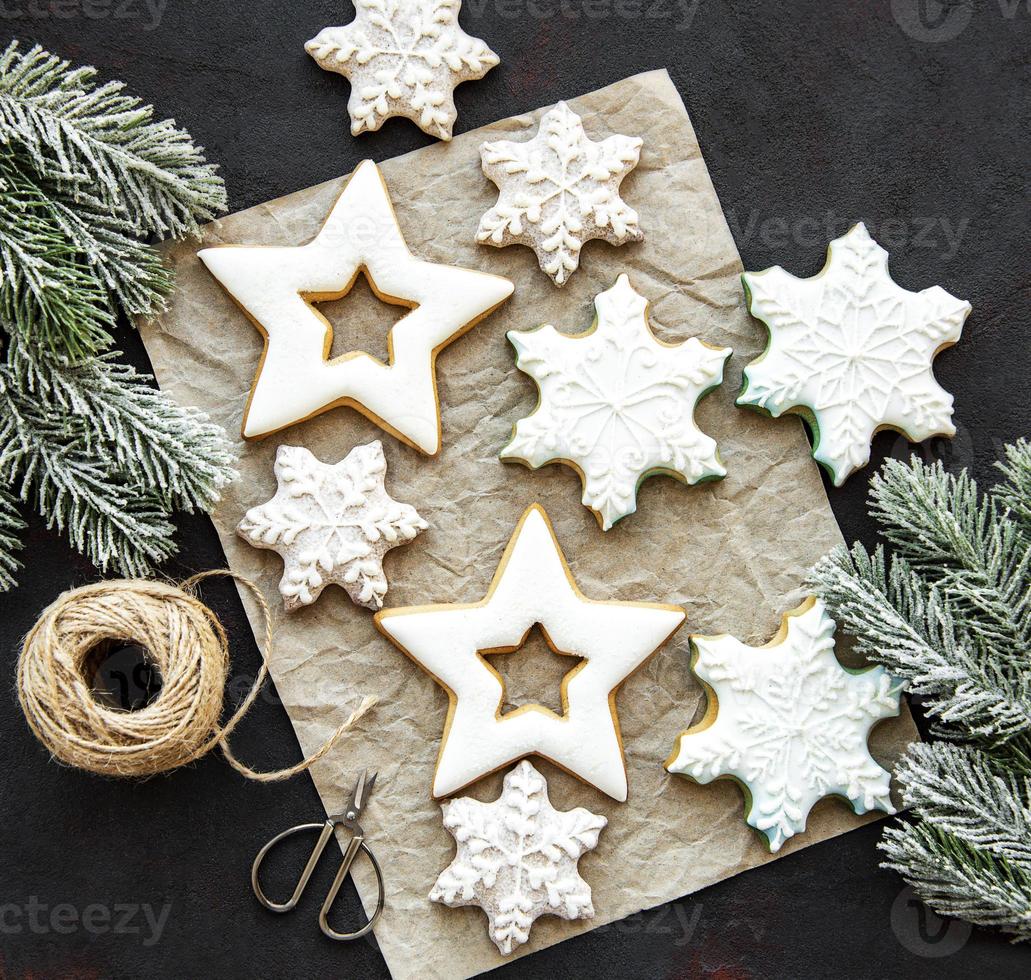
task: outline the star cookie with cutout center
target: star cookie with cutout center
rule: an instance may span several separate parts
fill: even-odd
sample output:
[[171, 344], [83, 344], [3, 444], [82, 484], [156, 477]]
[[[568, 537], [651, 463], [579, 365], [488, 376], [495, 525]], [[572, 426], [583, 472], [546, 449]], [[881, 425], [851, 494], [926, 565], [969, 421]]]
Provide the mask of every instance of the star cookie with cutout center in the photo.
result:
[[[433, 786], [434, 797], [445, 797], [516, 760], [532, 754], [541, 755], [620, 802], [627, 798], [627, 777], [615, 706], [616, 689], [681, 625], [686, 613], [679, 606], [656, 603], [591, 600], [577, 589], [545, 512], [536, 503], [524, 513], [508, 544], [486, 597], [477, 603], [428, 605], [385, 610], [376, 614], [375, 624], [387, 637], [446, 689], [450, 703]], [[527, 705], [500, 717], [505, 694], [501, 680], [480, 657], [481, 652], [521, 646], [532, 627], [539, 624], [553, 647], [586, 661], [564, 680], [562, 717], [538, 705]]]
[[[243, 417], [242, 434], [247, 439], [260, 438], [338, 406], [352, 406], [394, 436], [430, 456], [440, 449], [440, 415], [435, 376], [435, 359], [438, 351], [472, 327], [512, 295], [513, 283], [501, 277], [417, 259], [407, 248], [378, 168], [367, 160], [355, 170], [315, 239], [302, 246], [216, 246], [200, 250], [199, 257], [265, 337], [265, 348]], [[358, 350], [329, 358], [333, 329], [311, 304], [344, 297], [362, 271], [379, 299], [412, 307], [391, 329], [388, 339], [389, 364]]]

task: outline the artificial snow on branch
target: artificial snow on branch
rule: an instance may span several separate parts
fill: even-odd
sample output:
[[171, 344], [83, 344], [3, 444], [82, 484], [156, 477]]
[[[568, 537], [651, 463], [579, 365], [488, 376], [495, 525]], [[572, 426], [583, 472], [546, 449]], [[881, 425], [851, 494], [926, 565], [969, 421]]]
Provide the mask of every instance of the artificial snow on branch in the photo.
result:
[[905, 801], [916, 821], [887, 828], [881, 845], [889, 866], [901, 872], [924, 900], [941, 913], [1004, 929], [1018, 941], [1031, 939], [1031, 499], [1031, 444], [1024, 440], [1006, 447], [1002, 482], [983, 495], [968, 474], [950, 475], [941, 464], [889, 461], [871, 483], [871, 510], [894, 553], [888, 561], [883, 545], [870, 554], [860, 545], [831, 552], [812, 572], [812, 583], [840, 624], [856, 637], [859, 650], [909, 682], [909, 691], [922, 696], [933, 734], [947, 741], [912, 746], [897, 770]]
[[143, 241], [147, 236], [185, 236], [226, 207], [224, 184], [190, 137], [170, 120], [154, 122], [153, 110], [112, 82], [97, 86], [94, 68], [76, 68], [37, 47], [23, 53], [15, 41], [0, 56], [0, 590], [13, 586], [22, 524], [17, 504], [30, 503], [101, 569], [144, 575], [173, 551], [171, 512], [209, 507], [232, 474], [230, 448], [223, 432], [195, 410], [180, 408], [108, 352], [120, 317], [154, 313], [162, 308], [173, 282], [156, 252]]

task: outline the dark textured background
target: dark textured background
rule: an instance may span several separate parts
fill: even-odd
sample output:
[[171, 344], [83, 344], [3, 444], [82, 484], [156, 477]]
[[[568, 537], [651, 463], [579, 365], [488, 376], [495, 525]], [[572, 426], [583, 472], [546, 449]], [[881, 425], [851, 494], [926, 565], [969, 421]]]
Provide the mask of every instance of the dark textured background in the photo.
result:
[[[938, 377], [957, 397], [958, 438], [920, 449], [989, 480], [1000, 443], [1031, 432], [1028, 398], [1028, 166], [1030, 13], [1018, 0], [967, 1], [943, 10], [935, 0], [703, 2], [661, 0], [467, 0], [461, 22], [500, 54], [502, 66], [458, 91], [459, 131], [588, 91], [644, 69], [667, 67], [684, 98], [747, 269], [778, 263], [803, 276], [821, 267], [825, 243], [861, 217], [890, 252], [895, 280], [914, 289], [937, 283], [974, 304], [964, 340], [937, 361]], [[276, 787], [249, 784], [215, 756], [172, 776], [134, 785], [99, 780], [52, 764], [27, 732], [12, 690], [18, 641], [41, 608], [66, 587], [93, 579], [94, 571], [35, 519], [29, 532], [20, 589], [0, 598], [0, 620], [7, 678], [1, 692], [0, 976], [385, 976], [373, 943], [335, 945], [316, 933], [313, 894], [299, 914], [280, 920], [256, 905], [247, 880], [252, 853], [272, 831], [322, 812], [316, 792], [305, 776]], [[351, 139], [345, 113], [347, 82], [319, 70], [301, 46], [322, 27], [351, 20], [351, 6], [338, 0], [172, 0], [156, 17], [138, 0], [2, 0], [0, 32], [43, 44], [75, 62], [93, 63], [185, 126], [223, 167], [233, 211], [347, 172], [364, 156], [383, 159], [430, 142], [410, 122], [393, 119], [380, 133]], [[499, 971], [509, 977], [608, 975], [629, 977], [904, 976], [1028, 976], [1030, 954], [988, 933], [941, 921], [911, 903], [898, 876], [878, 869], [876, 824], [643, 915], [560, 945]], [[298, 750], [286, 715], [271, 693], [254, 709], [235, 741], [239, 755], [262, 768], [295, 762]], [[224, 560], [210, 524], [199, 516], [181, 522], [182, 558], [167, 568], [172, 576], [219, 565]], [[92, 906], [166, 906], [168, 918], [156, 943], [140, 912], [120, 933], [66, 923]], [[259, 662], [234, 593], [214, 586], [204, 591], [231, 629], [236, 671], [252, 675]], [[846, 537], [874, 541], [864, 502], [869, 470], [830, 495]], [[883, 433], [875, 444], [875, 460], [908, 451], [900, 439]], [[136, 365], [147, 365], [139, 341], [128, 330], [122, 343]]]

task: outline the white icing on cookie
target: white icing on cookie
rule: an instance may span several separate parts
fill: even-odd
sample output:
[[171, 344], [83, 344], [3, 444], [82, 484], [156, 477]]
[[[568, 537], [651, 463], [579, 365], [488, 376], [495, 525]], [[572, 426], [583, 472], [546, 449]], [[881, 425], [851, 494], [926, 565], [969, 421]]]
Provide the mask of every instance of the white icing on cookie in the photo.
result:
[[[440, 450], [440, 419], [434, 372], [435, 353], [470, 328], [513, 293], [513, 283], [501, 277], [416, 259], [408, 250], [398, 226], [385, 185], [374, 162], [365, 161], [355, 170], [317, 237], [307, 245], [283, 247], [217, 246], [199, 251], [198, 256], [266, 336], [266, 347], [243, 420], [242, 433], [245, 438], [259, 438], [339, 405], [350, 405], [402, 440], [432, 456]], [[362, 269], [380, 298], [413, 307], [389, 332], [389, 365], [359, 350], [328, 360], [333, 328], [313, 307], [310, 301], [345, 296]]]
[[384, 487], [386, 463], [380, 441], [356, 447], [337, 464], [324, 464], [304, 447], [279, 446], [274, 469], [279, 488], [272, 499], [247, 511], [236, 531], [254, 547], [276, 551], [284, 560], [284, 573], [279, 585], [287, 613], [314, 602], [328, 583], [343, 587], [354, 603], [373, 609], [381, 609], [388, 585], [383, 568], [383, 556], [391, 549], [407, 543], [428, 526], [412, 506], [393, 500]]
[[[614, 704], [609, 695], [661, 645], [683, 621], [685, 613], [680, 607], [654, 603], [615, 602], [588, 600], [577, 590], [543, 508], [535, 504], [525, 512], [510, 540], [486, 597], [478, 603], [434, 605], [385, 610], [376, 615], [376, 626], [449, 692], [450, 705], [433, 787], [434, 797], [446, 796], [513, 761], [535, 753], [547, 758], [619, 801], [627, 799], [627, 779]], [[488, 667], [479, 652], [518, 649], [535, 624], [540, 624], [549, 642], [557, 650], [587, 660], [563, 680], [563, 717], [539, 705], [527, 705], [499, 717], [505, 691], [499, 676]]]
[[483, 143], [480, 148], [483, 173], [500, 188], [498, 203], [481, 218], [476, 238], [478, 242], [500, 247], [519, 243], [534, 249], [542, 270], [560, 287], [578, 267], [581, 247], [590, 239], [602, 239], [616, 246], [645, 237], [638, 224], [638, 214], [618, 196], [622, 179], [638, 164], [643, 140], [616, 134], [596, 143], [586, 136], [581, 118], [562, 101], [542, 117], [538, 133], [528, 142], [501, 140]]
[[455, 87], [465, 81], [479, 79], [500, 61], [481, 39], [468, 36], [457, 23], [461, 0], [355, 0], [356, 19], [346, 26], [325, 28], [304, 47], [323, 69], [344, 75], [352, 82], [348, 106], [352, 135], [379, 129], [385, 120], [396, 115], [413, 120], [425, 133], [449, 141], [457, 114], [453, 98]]
[[915, 293], [901, 288], [890, 279], [887, 254], [860, 223], [829, 245], [827, 264], [817, 276], [800, 280], [778, 267], [743, 276], [752, 314], [764, 322], [771, 332], [767, 352], [746, 367], [743, 390], [736, 403], [756, 407], [776, 417], [794, 408], [813, 424], [815, 446], [812, 456], [827, 468], [838, 487], [853, 471], [869, 462], [871, 438], [880, 427], [897, 428], [913, 441], [955, 434], [952, 418], [953, 399], [934, 379], [931, 362], [938, 351], [958, 341], [971, 306], [936, 286]]
[[558, 812], [550, 803], [546, 781], [530, 763], [524, 760], [505, 776], [501, 796], [491, 804], [464, 797], [442, 805], [444, 827], [455, 837], [457, 853], [450, 865], [440, 874], [428, 897], [453, 908], [472, 905], [482, 907], [488, 918], [488, 933], [503, 956], [527, 941], [534, 921], [542, 915], [555, 915], [568, 920], [594, 918], [591, 888], [578, 872], [579, 857], [596, 847], [601, 830], [607, 825], [607, 818], [582, 808]]
[[731, 776], [744, 785], [750, 805], [745, 820], [767, 837], [771, 851], [778, 851], [786, 839], [804, 830], [808, 814], [817, 801], [832, 794], [849, 800], [857, 815], [875, 809], [894, 814], [889, 792], [890, 775], [870, 755], [867, 745], [868, 734], [876, 721], [899, 714], [900, 687], [881, 666], [853, 673], [842, 667], [834, 654], [834, 625], [821, 601], [812, 598], [784, 618], [780, 634], [764, 647], [750, 647], [731, 636], [691, 636], [695, 674], [711, 689], [709, 713], [698, 726], [683, 733], [665, 768], [705, 784], [720, 776]]
[[724, 363], [732, 352], [730, 348], [713, 348], [693, 337], [678, 345], [661, 344], [649, 330], [646, 300], [632, 288], [626, 275], [620, 275], [614, 287], [596, 297], [597, 322], [586, 334], [562, 335], [549, 324], [532, 331], [510, 331], [507, 335], [517, 352], [517, 366], [536, 380], [541, 399], [534, 413], [516, 423], [512, 439], [500, 458], [519, 460], [535, 468], [553, 461], [567, 462], [579, 470], [583, 484], [582, 503], [593, 510], [604, 531], [637, 508], [636, 491], [642, 480], [659, 472], [678, 477], [690, 484], [726, 475], [718, 458], [716, 442], [699, 430], [694, 420], [695, 405], [705, 393], [722, 382]]

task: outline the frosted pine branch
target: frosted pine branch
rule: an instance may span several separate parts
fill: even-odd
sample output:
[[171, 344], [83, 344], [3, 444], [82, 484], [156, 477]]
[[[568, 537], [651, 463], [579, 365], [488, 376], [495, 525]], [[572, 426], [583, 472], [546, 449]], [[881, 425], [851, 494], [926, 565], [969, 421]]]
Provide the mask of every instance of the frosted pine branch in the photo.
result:
[[70, 68], [69, 63], [37, 47], [23, 53], [15, 40], [0, 56], [0, 143], [22, 147], [40, 176], [97, 196], [129, 222], [136, 233], [181, 236], [195, 233], [199, 221], [209, 220], [226, 207], [225, 189], [212, 164], [204, 163], [203, 152], [172, 120], [153, 122], [153, 109], [123, 91], [122, 82], [96, 83], [96, 70], [91, 67]]
[[173, 553], [171, 510], [211, 506], [222, 485], [232, 477], [232, 456], [221, 429], [196, 410], [180, 408], [127, 366], [112, 362], [113, 354], [77, 363], [66, 358], [35, 353], [13, 339], [0, 366], [0, 482], [37, 508], [51, 526], [67, 533], [72, 544], [102, 570], [113, 568], [127, 575], [149, 574], [155, 564]]
[[10, 588], [15, 584], [14, 574], [21, 565], [14, 554], [22, 547], [19, 536], [25, 525], [18, 512], [16, 499], [7, 488], [0, 486], [0, 592]]
[[1022, 438], [1015, 443], [1005, 447], [1005, 460], [996, 464], [1005, 477], [1004, 482], [995, 488], [995, 495], [1000, 502], [1009, 508], [1025, 539], [1031, 542], [1031, 442]]

